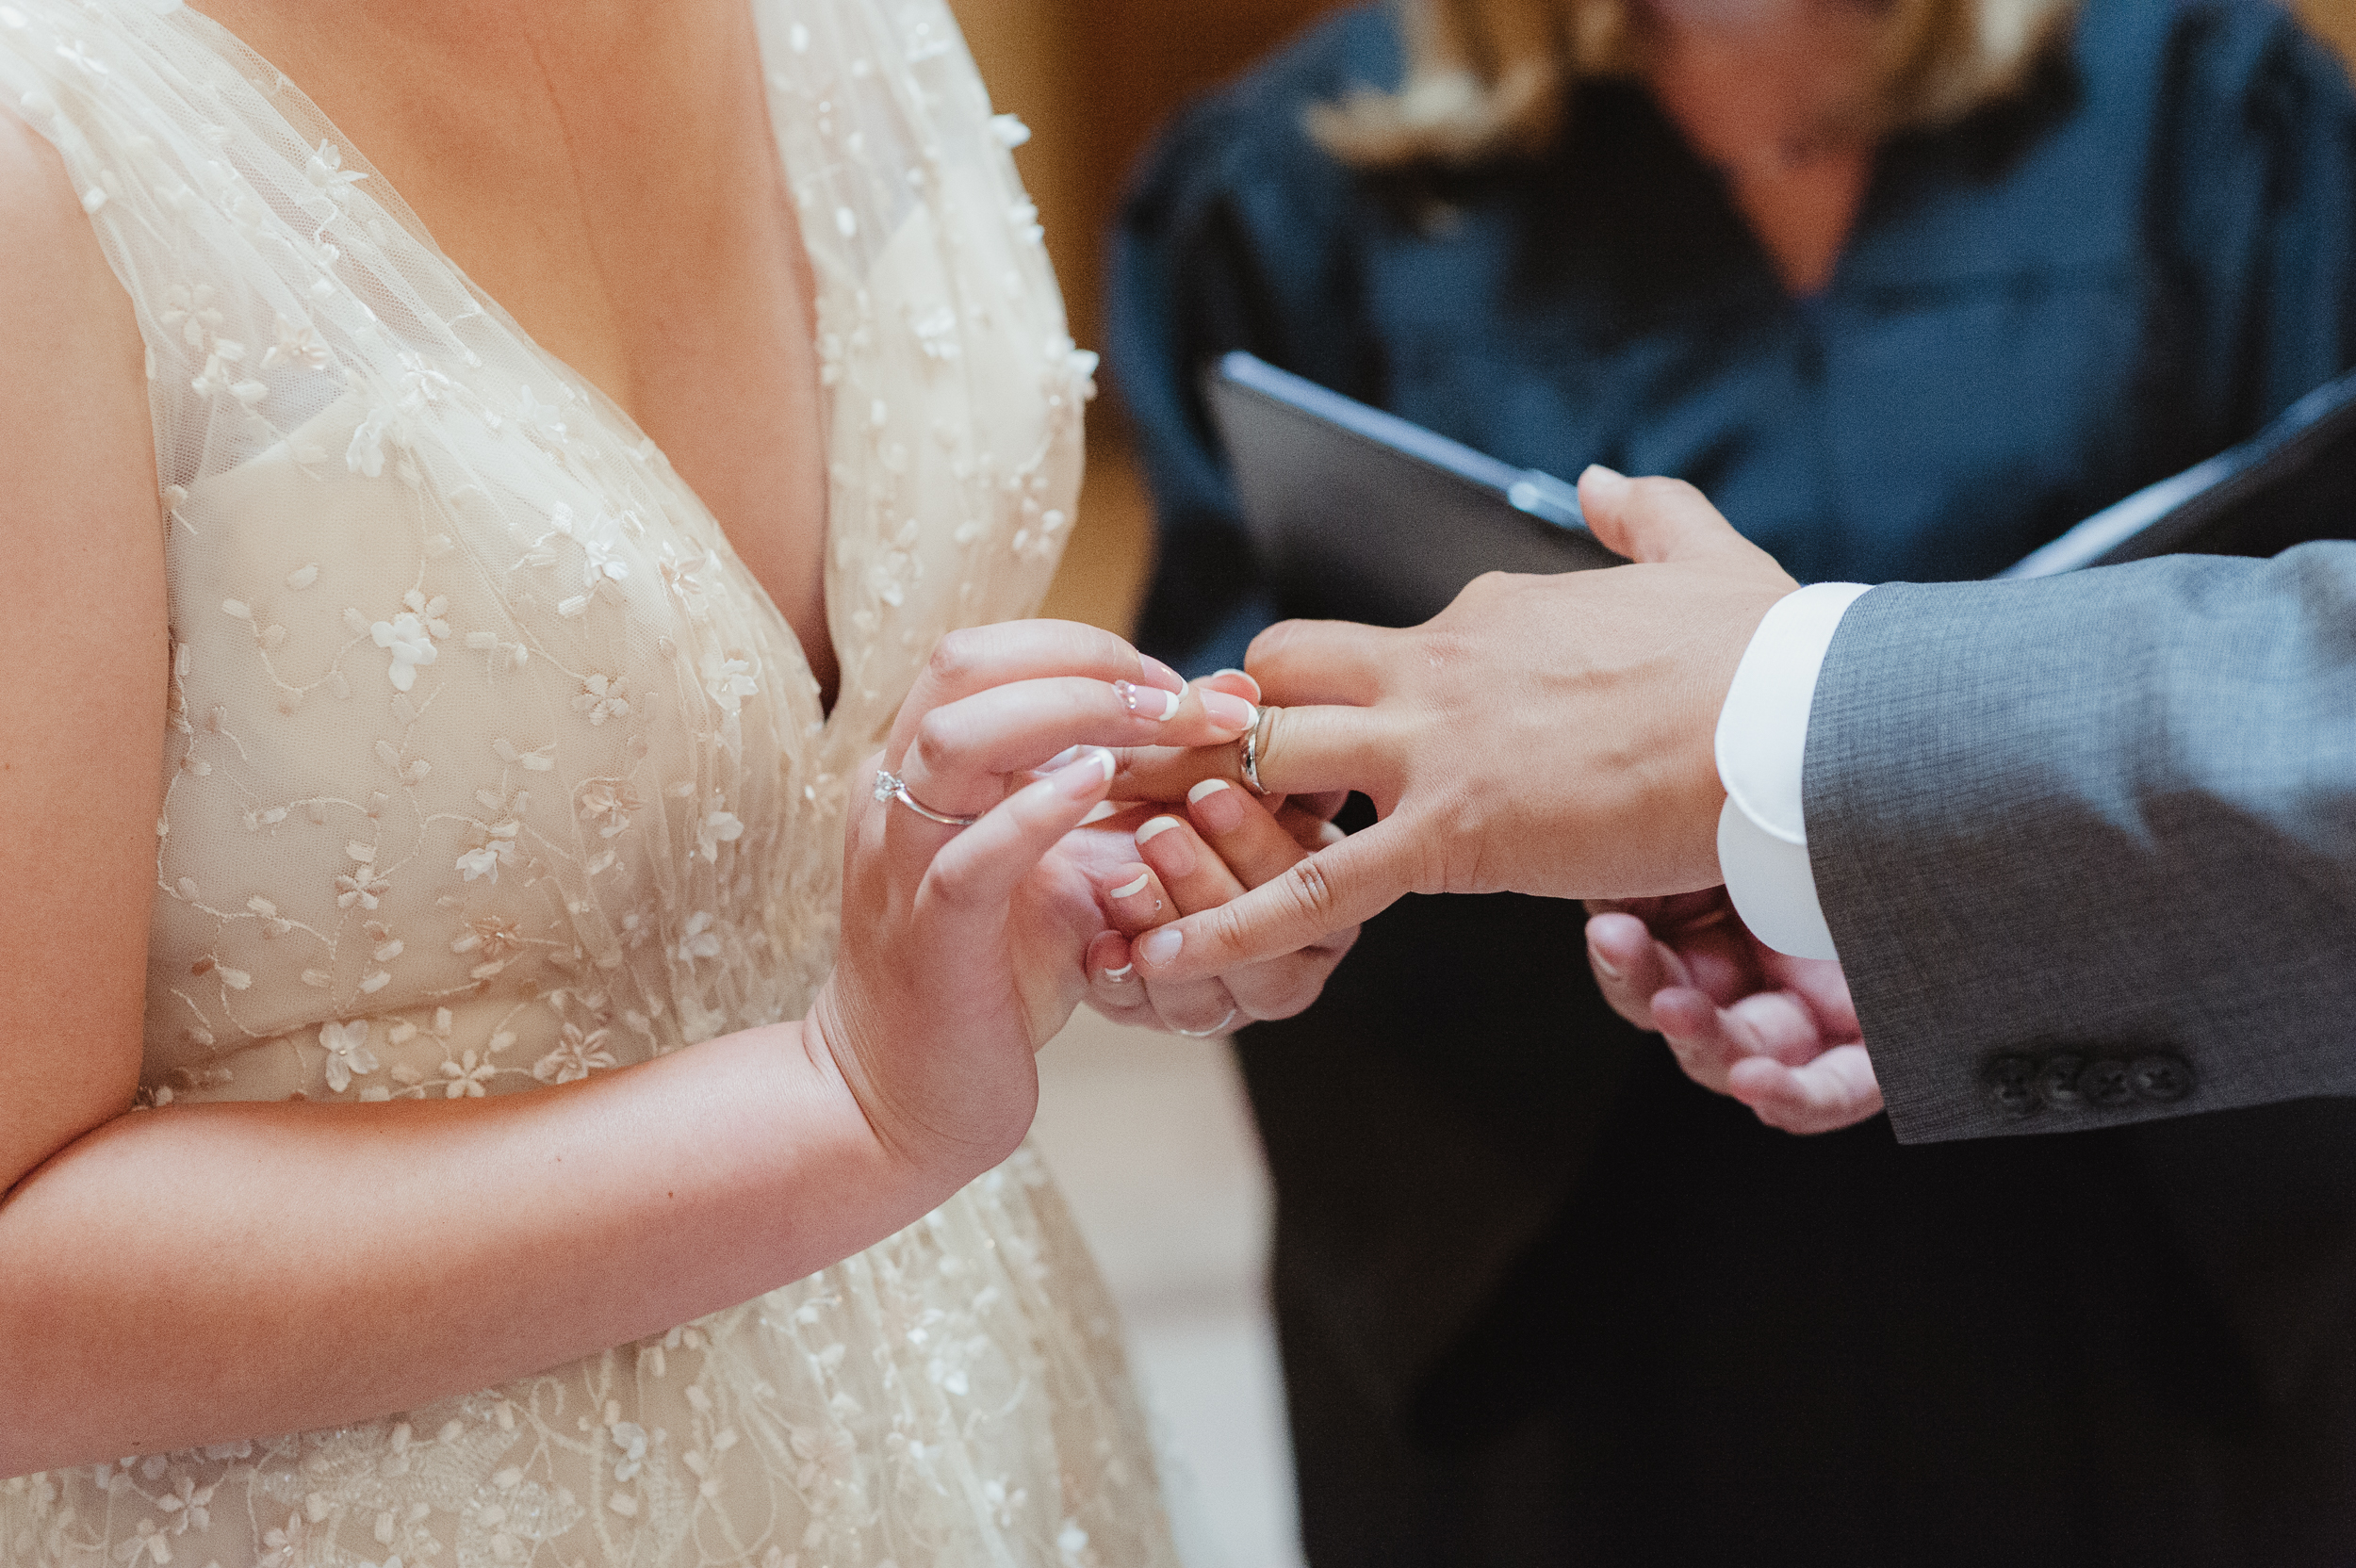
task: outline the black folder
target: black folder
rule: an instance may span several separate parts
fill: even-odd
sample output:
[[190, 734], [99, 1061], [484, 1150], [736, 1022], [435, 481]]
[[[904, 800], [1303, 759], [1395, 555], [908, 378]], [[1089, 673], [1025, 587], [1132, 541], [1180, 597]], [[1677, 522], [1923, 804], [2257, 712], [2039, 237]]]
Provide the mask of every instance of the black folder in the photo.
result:
[[[1220, 358], [1207, 377], [1208, 399], [1259, 562], [1284, 600], [1312, 610], [1324, 603], [1351, 606], [1361, 618], [1397, 626], [1419, 624], [1446, 607], [1473, 577], [1489, 570], [1546, 574], [1625, 564], [1584, 528], [1574, 483], [1541, 470], [1517, 467], [1238, 351]], [[2356, 538], [2356, 373], [2309, 393], [2257, 437], [2111, 505], [1997, 575], [2022, 579], [2179, 552], [2267, 557], [2307, 540]]]

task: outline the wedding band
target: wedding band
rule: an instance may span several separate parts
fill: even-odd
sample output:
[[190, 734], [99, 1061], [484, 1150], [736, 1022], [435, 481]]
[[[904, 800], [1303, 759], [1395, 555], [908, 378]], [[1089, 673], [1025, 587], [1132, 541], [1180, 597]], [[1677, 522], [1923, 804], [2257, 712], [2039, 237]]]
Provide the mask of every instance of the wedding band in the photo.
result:
[[915, 799], [899, 777], [888, 770], [878, 769], [874, 787], [874, 798], [879, 802], [895, 801], [926, 820], [945, 825], [960, 828], [970, 826], [980, 820], [980, 815], [952, 815], [932, 809]]
[[1232, 1005], [1219, 1022], [1206, 1029], [1198, 1031], [1173, 1027], [1173, 1032], [1185, 1037], [1204, 1038], [1217, 1036], [1224, 1032], [1236, 1016], [1239, 1008]]
[[1258, 773], [1258, 754], [1261, 732], [1276, 709], [1264, 705], [1259, 708], [1255, 724], [1241, 739], [1241, 773], [1244, 780], [1256, 795], [1266, 796], [1268, 792], [1260, 780]]

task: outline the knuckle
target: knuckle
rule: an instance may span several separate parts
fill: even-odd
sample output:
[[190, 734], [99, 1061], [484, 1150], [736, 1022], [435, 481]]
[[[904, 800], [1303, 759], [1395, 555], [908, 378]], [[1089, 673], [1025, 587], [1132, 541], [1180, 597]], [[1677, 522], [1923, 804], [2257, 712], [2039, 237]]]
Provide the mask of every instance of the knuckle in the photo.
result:
[[954, 689], [962, 689], [973, 677], [981, 662], [984, 635], [974, 629], [957, 629], [945, 633], [935, 645], [927, 663], [927, 674], [937, 682]]
[[941, 710], [935, 710], [919, 722], [908, 752], [927, 776], [941, 777], [957, 770], [961, 765], [967, 743], [965, 727]]
[[927, 874], [929, 900], [939, 910], [960, 915], [967, 914], [982, 906], [985, 902], [984, 880], [974, 860], [969, 856], [942, 855], [935, 858]]
[[1249, 667], [1281, 657], [1285, 646], [1296, 636], [1298, 622], [1281, 621], [1263, 629], [1248, 646], [1245, 663]]
[[1296, 863], [1285, 872], [1283, 882], [1298, 913], [1313, 923], [1334, 907], [1337, 902], [1337, 893], [1326, 870], [1315, 856]]

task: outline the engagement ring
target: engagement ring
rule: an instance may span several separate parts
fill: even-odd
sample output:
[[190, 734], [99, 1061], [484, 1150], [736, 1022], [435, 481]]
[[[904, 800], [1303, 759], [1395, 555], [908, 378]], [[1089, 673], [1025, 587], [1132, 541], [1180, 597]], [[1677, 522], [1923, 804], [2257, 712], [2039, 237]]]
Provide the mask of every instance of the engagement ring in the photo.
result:
[[879, 802], [894, 801], [925, 819], [938, 824], [960, 828], [972, 825], [980, 820], [980, 815], [953, 815], [934, 810], [915, 799], [899, 777], [888, 770], [878, 770], [874, 786], [874, 798]]

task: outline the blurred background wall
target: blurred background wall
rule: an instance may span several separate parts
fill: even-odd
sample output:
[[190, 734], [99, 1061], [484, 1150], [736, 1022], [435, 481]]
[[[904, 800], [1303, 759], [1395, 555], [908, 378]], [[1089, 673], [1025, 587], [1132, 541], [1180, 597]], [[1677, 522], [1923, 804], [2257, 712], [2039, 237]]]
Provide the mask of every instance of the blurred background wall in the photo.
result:
[[[1268, 1193], [1247, 1108], [1224, 1043], [1114, 1029], [1086, 1011], [1042, 1055], [1042, 1100], [1036, 1137], [1059, 1177], [1120, 1302], [1142, 1379], [1181, 1463], [1192, 1476], [1187, 1512], [1226, 1568], [1299, 1568], [1279, 1372], [1263, 1298]], [[1080, 344], [1101, 346], [1101, 241], [1127, 170], [1171, 110], [1333, 9], [1336, 0], [951, 0], [1000, 109], [1021, 115], [1036, 137], [1017, 156], [1039, 209]], [[1150, 509], [1127, 450], [1115, 387], [1109, 381], [1089, 426], [1089, 476], [1078, 523], [1045, 612], [1127, 631], [1151, 560]], [[2302, 0], [2297, 9], [2347, 57], [2356, 57], [2356, 0]]]

